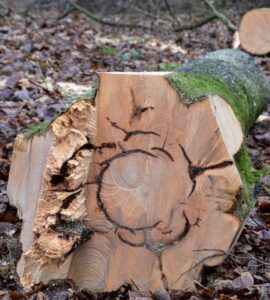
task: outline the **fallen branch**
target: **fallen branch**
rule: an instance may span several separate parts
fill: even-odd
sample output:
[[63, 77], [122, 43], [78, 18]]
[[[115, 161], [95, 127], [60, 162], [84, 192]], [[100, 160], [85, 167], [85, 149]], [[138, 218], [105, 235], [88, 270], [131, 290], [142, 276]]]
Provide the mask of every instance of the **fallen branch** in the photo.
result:
[[194, 23], [188, 25], [184, 25], [176, 28], [174, 30], [175, 32], [179, 32], [187, 30], [191, 30], [202, 26], [211, 21], [217, 18], [218, 17], [214, 14], [211, 14], [207, 16], [194, 22]]
[[83, 13], [94, 21], [97, 22], [101, 24], [108, 25], [116, 27], [121, 27], [132, 28], [151, 29], [150, 27], [144, 25], [138, 24], [126, 23], [110, 21], [111, 20], [105, 20], [94, 14], [88, 10], [84, 8], [72, 0], [68, 0], [68, 1], [74, 8]]
[[70, 14], [71, 13], [77, 10], [75, 9], [77, 8], [73, 7], [67, 10], [56, 19], [60, 20], [64, 18]]
[[204, 0], [205, 4], [211, 9], [213, 13], [228, 29], [233, 32], [237, 31], [237, 27], [223, 14], [218, 11], [212, 3], [208, 0]]
[[165, 5], [169, 13], [176, 22], [180, 25], [180, 22], [177, 17], [172, 10], [170, 5], [168, 1], [169, 0], [164, 0]]

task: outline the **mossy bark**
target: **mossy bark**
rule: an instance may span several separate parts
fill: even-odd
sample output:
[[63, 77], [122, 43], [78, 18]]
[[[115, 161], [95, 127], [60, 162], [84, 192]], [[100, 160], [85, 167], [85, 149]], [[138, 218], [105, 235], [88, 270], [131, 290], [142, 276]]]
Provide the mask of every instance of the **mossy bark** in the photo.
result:
[[[175, 70], [177, 71], [166, 76], [171, 85], [181, 94], [186, 103], [192, 103], [197, 102], [210, 95], [219, 95], [230, 105], [241, 124], [244, 133], [247, 134], [248, 130], [254, 123], [267, 103], [269, 103], [270, 95], [270, 84], [260, 68], [251, 56], [241, 51], [228, 49], [213, 52], [200, 59], [190, 63], [185, 64]], [[255, 177], [253, 171], [252, 163], [247, 153], [246, 145], [244, 141], [241, 149], [236, 156], [236, 162], [243, 181], [243, 189], [239, 203], [236, 208], [236, 213], [242, 220], [246, 217], [253, 204], [253, 194], [255, 182]]]

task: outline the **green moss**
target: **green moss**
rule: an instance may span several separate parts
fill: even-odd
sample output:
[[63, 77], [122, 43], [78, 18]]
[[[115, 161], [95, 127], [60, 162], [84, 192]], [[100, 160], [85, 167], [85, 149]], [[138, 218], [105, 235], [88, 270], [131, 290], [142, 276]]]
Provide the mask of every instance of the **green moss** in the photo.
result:
[[256, 169], [253, 168], [253, 165], [248, 153], [246, 144], [244, 143], [241, 148], [239, 152], [236, 154], [235, 158], [236, 164], [240, 174], [242, 181], [242, 188], [238, 196], [238, 200], [234, 212], [241, 220], [244, 220], [248, 215], [251, 209], [254, 205], [254, 200], [253, 202], [254, 196], [255, 184], [260, 180], [256, 175]]
[[98, 88], [98, 85], [96, 85], [88, 91], [83, 94], [79, 95], [80, 94], [75, 94], [64, 98], [62, 102], [62, 108], [51, 120], [38, 123], [31, 126], [27, 128], [22, 132], [25, 137], [29, 138], [34, 135], [41, 135], [45, 133], [52, 122], [58, 117], [67, 111], [70, 107], [72, 105], [79, 99], [88, 100], [93, 105], [95, 105], [95, 99]]
[[263, 73], [252, 58], [248, 55], [240, 51], [230, 49], [226, 49], [211, 53], [205, 57], [194, 62], [183, 65], [174, 72], [166, 76], [173, 87], [183, 96], [185, 101], [192, 102], [199, 101], [209, 95], [219, 95], [229, 103], [242, 125], [244, 132], [247, 133], [249, 128], [253, 124], [265, 105], [269, 101], [270, 93], [270, 87], [268, 82]]
[[172, 85], [176, 90], [180, 92], [183, 98], [184, 102], [188, 103], [197, 102], [201, 100], [210, 95], [218, 95], [227, 101], [230, 105], [236, 114], [242, 125], [245, 131], [247, 131], [247, 125], [249, 121], [249, 113], [246, 100], [243, 95], [243, 101], [238, 102], [238, 103], [234, 101], [234, 96], [232, 91], [227, 83], [224, 79], [212, 74], [195, 74], [197, 75], [186, 73], [172, 73], [166, 76]]
[[[171, 73], [166, 76], [170, 83], [181, 96], [184, 102], [189, 103], [197, 102], [210, 95], [218, 95], [224, 99], [231, 107], [242, 125], [243, 132], [247, 134], [248, 130], [254, 123], [256, 119], [270, 99], [270, 86], [265, 76], [252, 57], [240, 51], [229, 49], [214, 52], [199, 60], [184, 65], [177, 69], [177, 72]], [[235, 214], [239, 216], [241, 220], [245, 219], [250, 210], [253, 205], [253, 197], [255, 184], [258, 179], [258, 174], [253, 167], [247, 151], [246, 143], [244, 142], [241, 149], [236, 155], [235, 160], [243, 182], [243, 187], [239, 196], [239, 200], [235, 209]]]
[[31, 126], [25, 129], [24, 128], [23, 134], [28, 138], [36, 134], [39, 135], [40, 135], [47, 131], [48, 128], [51, 122], [52, 121], [45, 121]]

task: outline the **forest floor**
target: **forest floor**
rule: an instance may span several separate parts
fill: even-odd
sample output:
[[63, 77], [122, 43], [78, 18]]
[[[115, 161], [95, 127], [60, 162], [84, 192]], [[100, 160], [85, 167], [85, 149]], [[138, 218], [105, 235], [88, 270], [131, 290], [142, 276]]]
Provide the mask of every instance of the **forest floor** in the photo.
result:
[[[49, 14], [45, 14], [23, 16], [13, 14], [0, 18], [0, 197], [0, 299], [130, 299], [140, 298], [165, 299], [261, 299], [269, 299], [270, 291], [270, 177], [262, 177], [256, 188], [254, 207], [239, 240], [222, 265], [204, 270], [204, 282], [196, 284], [198, 290], [193, 293], [172, 291], [166, 294], [144, 295], [132, 290], [132, 286], [124, 286], [114, 293], [94, 294], [86, 290], [78, 292], [70, 281], [54, 281], [47, 286], [43, 285], [38, 286], [31, 292], [26, 293], [17, 281], [16, 264], [21, 254], [19, 239], [21, 222], [16, 213], [16, 209], [10, 205], [6, 190], [14, 137], [26, 127], [38, 122], [51, 119], [60, 109], [65, 99], [72, 95], [76, 97], [90, 91], [97, 78], [96, 71], [169, 71], [181, 64], [201, 56], [213, 50], [232, 47], [233, 36], [220, 21], [216, 20], [195, 30], [178, 33], [165, 31], [168, 26], [165, 20], [155, 21], [154, 28], [161, 28], [157, 31], [147, 31], [139, 29], [128, 30], [99, 25], [92, 22], [82, 14], [74, 13], [60, 20]], [[270, 164], [270, 104], [252, 128], [248, 137], [249, 152], [254, 163], [254, 168], [259, 169]], [[225, 11], [238, 26], [240, 16], [251, 7], [235, 5]], [[266, 75], [270, 78], [270, 55], [255, 58], [265, 71]], [[181, 17], [181, 22], [188, 22], [191, 16], [184, 13]]]

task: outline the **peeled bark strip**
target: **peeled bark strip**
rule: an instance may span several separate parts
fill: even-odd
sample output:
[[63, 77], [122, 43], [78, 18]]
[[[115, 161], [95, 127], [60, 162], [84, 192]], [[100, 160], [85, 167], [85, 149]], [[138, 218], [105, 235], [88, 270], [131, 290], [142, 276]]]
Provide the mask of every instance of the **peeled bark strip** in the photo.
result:
[[[10, 198], [18, 207], [24, 222], [21, 238], [24, 252], [17, 268], [23, 285], [29, 287], [41, 281], [45, 283], [54, 278], [70, 278], [81, 288], [86, 288], [96, 291], [114, 291], [126, 282], [136, 285], [140, 290], [171, 289], [193, 289], [193, 279], [199, 279], [203, 265], [213, 266], [222, 262], [224, 256], [216, 257], [216, 251], [196, 251], [204, 249], [214, 249], [228, 251], [239, 233], [243, 223], [235, 209], [245, 179], [235, 159], [243, 144], [244, 132], [255, 117], [254, 111], [245, 120], [234, 111], [227, 89], [228, 85], [233, 92], [233, 86], [229, 84], [222, 90], [217, 90], [225, 81], [213, 81], [214, 91], [207, 91], [206, 85], [196, 86], [201, 94], [192, 86], [198, 82], [204, 64], [202, 60], [194, 63], [192, 68], [185, 66], [177, 73], [101, 73], [95, 108], [87, 101], [79, 100], [53, 122], [44, 136], [35, 136], [27, 140], [21, 136], [17, 137], [8, 188]], [[248, 68], [246, 73], [236, 59], [234, 64], [227, 62], [228, 68], [236, 69], [250, 80], [250, 76], [257, 76], [261, 81], [257, 82], [256, 99], [256, 114], [261, 110], [267, 98], [259, 96], [267, 90], [267, 84], [259, 70], [246, 60], [246, 56], [236, 51]], [[205, 58], [204, 72], [210, 72], [215, 55]], [[218, 53], [219, 65], [228, 55], [227, 51]], [[238, 105], [249, 105], [245, 98], [236, 98]], [[29, 176], [21, 176], [20, 169], [24, 169]], [[186, 85], [186, 77], [191, 85], [190, 91]], [[191, 97], [191, 91], [196, 94], [196, 99]]]
[[270, 8], [261, 8], [252, 10], [245, 14], [241, 21], [240, 26], [239, 35], [240, 33], [240, 41], [243, 48], [248, 52], [257, 55], [262, 55], [266, 54], [270, 52]]

